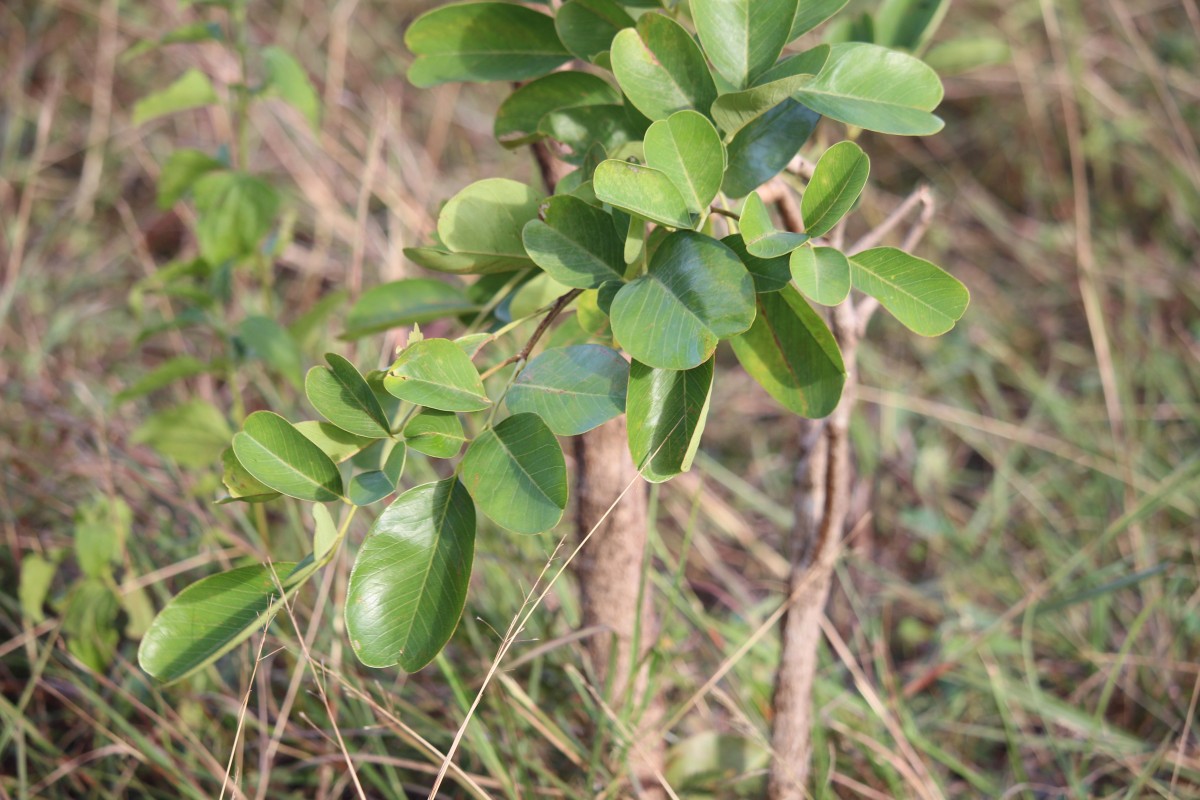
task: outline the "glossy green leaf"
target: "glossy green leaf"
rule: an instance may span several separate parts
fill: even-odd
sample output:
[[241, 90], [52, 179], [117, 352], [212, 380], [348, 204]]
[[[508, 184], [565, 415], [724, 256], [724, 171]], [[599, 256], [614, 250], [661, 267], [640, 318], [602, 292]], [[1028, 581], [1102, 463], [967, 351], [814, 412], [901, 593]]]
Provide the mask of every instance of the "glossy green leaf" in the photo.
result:
[[645, 133], [644, 148], [647, 165], [664, 173], [678, 190], [689, 210], [697, 215], [706, 214], [722, 183], [726, 156], [719, 135], [711, 122], [702, 114], [688, 110], [672, 114], [669, 118], [653, 123]]
[[656, 369], [636, 361], [631, 364], [627, 408], [629, 449], [634, 462], [646, 480], [657, 484], [689, 470], [699, 444], [707, 417], [714, 373], [714, 358], [685, 371]]
[[859, 253], [850, 258], [851, 281], [854, 287], [875, 298], [906, 327], [922, 336], [937, 336], [949, 331], [966, 310], [969, 300], [969, 292], [963, 284], [936, 265], [892, 247], [879, 247]]
[[201, 151], [190, 149], [181, 149], [172, 152], [168, 157], [159, 176], [157, 187], [157, 206], [162, 209], [168, 209], [189, 192], [196, 181], [203, 175], [223, 168], [222, 162]]
[[174, 682], [189, 676], [215, 661], [257, 631], [263, 631], [282, 604], [280, 585], [289, 595], [312, 574], [311, 562], [299, 564], [277, 562], [272, 565], [258, 565], [238, 568], [202, 579], [185, 588], [159, 613], [143, 638], [138, 653], [139, 664], [145, 672], [162, 682]]
[[192, 189], [197, 214], [196, 235], [201, 255], [208, 263], [217, 266], [228, 260], [245, 258], [254, 255], [258, 246], [274, 224], [280, 201], [278, 193], [269, 183], [249, 174], [219, 170], [206, 173], [196, 180]]
[[807, 232], [812, 236], [821, 236], [829, 232], [852, 208], [866, 185], [870, 169], [870, 160], [858, 145], [849, 141], [843, 141], [832, 146], [820, 157], [802, 199], [801, 210]]
[[796, 290], [789, 286], [780, 292], [758, 296], [759, 313], [752, 328], [732, 341], [734, 352], [745, 370], [779, 403], [794, 413], [811, 418], [823, 417], [835, 410], [847, 375], [837, 343], [825, 323]]
[[610, 348], [594, 344], [584, 344], [568, 347], [548, 349], [529, 362], [508, 392], [505, 403], [514, 414], [526, 412], [537, 414], [556, 435], [574, 436], [593, 429], [624, 412], [629, 366], [620, 354]]
[[811, 134], [820, 118], [818, 114], [793, 100], [787, 100], [742, 128], [727, 145], [728, 163], [722, 187], [723, 192], [730, 197], [744, 197], [785, 168]]
[[809, 235], [779, 230], [775, 227], [768, 210], [757, 192], [752, 192], [745, 201], [740, 221], [742, 236], [748, 251], [756, 257], [769, 259], [784, 256], [806, 243], [809, 239]]
[[409, 67], [408, 78], [417, 87], [427, 87], [444, 82], [465, 81], [519, 81], [537, 77], [551, 72], [571, 57], [556, 33], [552, 17], [516, 4], [492, 2], [475, 2], [447, 5], [427, 12], [414, 21], [405, 34], [405, 45], [417, 57]]
[[583, 106], [619, 104], [622, 96], [610, 83], [593, 74], [577, 71], [554, 72], [517, 89], [503, 102], [497, 112], [494, 124], [494, 136], [506, 147], [513, 148], [538, 140], [543, 135], [539, 131], [539, 124], [547, 114], [563, 109]]
[[419, 278], [396, 281], [375, 286], [365, 291], [349, 312], [343, 338], [354, 339], [387, 330], [475, 312], [480, 308], [457, 287], [440, 280]]
[[741, 234], [732, 234], [720, 240], [737, 255], [752, 277], [756, 293], [773, 292], [778, 291], [788, 284], [791, 278], [787, 257], [762, 258], [749, 254]]
[[521, 238], [524, 225], [537, 217], [543, 196], [528, 185], [506, 179], [487, 179], [470, 184], [448, 201], [439, 215], [437, 229], [441, 241], [451, 252], [477, 256], [528, 259]]
[[881, 45], [916, 52], [923, 48], [939, 27], [950, 6], [950, 0], [884, 0], [874, 17], [875, 42]]
[[347, 490], [347, 499], [356, 506], [368, 506], [384, 498], [396, 491], [396, 486], [382, 470], [373, 470], [356, 475], [351, 480]]
[[789, 40], [788, 36], [797, 10], [797, 0], [691, 0], [692, 16], [704, 50], [718, 72], [737, 89], [742, 89], [761, 73], [773, 66]]
[[610, 50], [614, 36], [621, 30], [636, 25], [633, 19], [615, 0], [569, 0], [556, 11], [555, 26], [561, 40], [574, 55], [586, 61], [592, 61], [602, 53]]
[[791, 274], [801, 292], [814, 301], [824, 306], [834, 306], [844, 301], [849, 294], [851, 286], [849, 261], [841, 251], [831, 247], [808, 247], [798, 249], [791, 254], [790, 261]]
[[440, 410], [468, 412], [486, 409], [492, 404], [487, 397], [478, 371], [467, 355], [457, 345], [446, 339], [426, 339], [408, 346], [396, 359], [384, 380], [385, 389], [394, 396], [415, 404]]
[[315, 409], [330, 422], [346, 431], [368, 438], [387, 438], [390, 434], [390, 426], [382, 408], [367, 382], [350, 362], [337, 354], [329, 353], [325, 357], [330, 367], [314, 367], [308, 372], [305, 384], [306, 395]]
[[237, 501], [252, 503], [266, 502], [278, 498], [281, 494], [267, 486], [250, 474], [240, 462], [231, 447], [227, 447], [222, 454], [223, 473], [222, 481], [230, 497], [217, 502], [222, 504]]
[[804, 34], [814, 29], [822, 23], [831, 18], [847, 4], [848, 0], [802, 0], [798, 4], [797, 10], [788, 35], [788, 40], [793, 41]]
[[545, 211], [544, 220], [533, 220], [526, 224], [523, 235], [524, 245], [532, 259], [551, 277], [562, 285], [584, 289], [595, 288], [606, 281], [622, 279], [625, 267], [623, 259], [623, 242], [617, 234], [610, 215], [573, 196], [561, 195], [550, 199]]
[[303, 421], [292, 426], [337, 464], [348, 460], [374, 443], [376, 439], [357, 436], [326, 422], [316, 421]]
[[608, 104], [596, 104], [571, 107], [551, 112], [542, 118], [538, 130], [542, 134], [566, 145], [569, 151], [561, 154], [568, 163], [582, 165], [590, 152], [599, 152], [601, 157], [610, 152], [615, 153], [631, 143], [641, 140], [650, 122], [628, 106]]
[[458, 479], [452, 478], [419, 486], [404, 493], [379, 516], [364, 541], [351, 572], [345, 606], [346, 627], [354, 652], [364, 665], [379, 668], [397, 665], [409, 673], [423, 668], [438, 654], [453, 634], [463, 611], [473, 563], [476, 523], [474, 505]]
[[805, 52], [786, 59], [760, 76], [753, 86], [744, 90], [726, 93], [717, 98], [711, 109], [712, 117], [729, 140], [748, 125], [782, 103], [797, 91], [810, 83], [826, 64], [830, 51], [829, 45], [821, 45]]
[[456, 413], [429, 409], [424, 409], [413, 417], [405, 426], [403, 433], [408, 447], [416, 451], [436, 458], [447, 459], [455, 457], [460, 451], [467, 439], [461, 422]]
[[134, 444], [145, 444], [185, 467], [198, 468], [211, 466], [219, 457], [233, 433], [222, 413], [212, 405], [202, 400], [192, 400], [177, 406], [167, 408], [154, 414], [144, 421], [134, 432], [131, 439]]
[[418, 265], [437, 272], [456, 275], [487, 275], [510, 272], [530, 267], [530, 262], [525, 258], [489, 254], [469, 253], [455, 253], [436, 246], [403, 248], [405, 256]]
[[314, 502], [330, 502], [341, 498], [343, 487], [341, 477], [333, 460], [282, 417], [271, 412], [260, 411], [252, 414], [244, 421], [243, 430], [233, 437], [233, 449], [239, 462], [260, 482], [286, 495]]
[[734, 252], [712, 237], [690, 232], [678, 232], [668, 236], [654, 253], [647, 273], [621, 288], [612, 304], [611, 318], [614, 335], [628, 353], [641, 362], [657, 368], [683, 370], [698, 366], [712, 355], [719, 340], [735, 336], [750, 327], [755, 315], [753, 280]]
[[478, 436], [469, 447], [461, 463], [460, 474], [462, 481], [485, 515], [504, 528], [520, 533], [539, 533], [554, 527], [560, 521], [568, 499], [568, 488], [564, 457], [557, 439], [539, 416], [530, 413], [514, 414]]
[[189, 69], [184, 75], [162, 90], [151, 94], [136, 103], [133, 110], [132, 119], [133, 125], [138, 126], [156, 118], [186, 110], [212, 105], [218, 103], [218, 98], [209, 78], [197, 69]]
[[611, 54], [612, 68], [623, 91], [633, 105], [651, 120], [665, 119], [675, 112], [689, 109], [707, 112], [718, 94], [701, 50], [685, 29], [669, 17], [656, 13], [646, 13], [639, 18], [636, 29], [626, 29], [619, 32], [613, 40]]
[[796, 93], [795, 99], [819, 113], [847, 124], [883, 133], [903, 135], [930, 135], [941, 130], [944, 122], [930, 112], [940, 104], [943, 94], [941, 82], [931, 68], [914, 57], [876, 45], [861, 43], [843, 43], [832, 46], [828, 65], [817, 78]]
[[301, 113], [314, 130], [319, 130], [321, 109], [319, 96], [302, 65], [290, 54], [278, 47], [270, 46], [263, 51], [263, 61], [265, 73], [265, 91], [278, 97]]
[[624, 161], [611, 159], [603, 161], [597, 168], [592, 182], [597, 198], [613, 206], [661, 224], [679, 228], [690, 228], [696, 223], [697, 217], [689, 208], [683, 196], [667, 174], [657, 169]]

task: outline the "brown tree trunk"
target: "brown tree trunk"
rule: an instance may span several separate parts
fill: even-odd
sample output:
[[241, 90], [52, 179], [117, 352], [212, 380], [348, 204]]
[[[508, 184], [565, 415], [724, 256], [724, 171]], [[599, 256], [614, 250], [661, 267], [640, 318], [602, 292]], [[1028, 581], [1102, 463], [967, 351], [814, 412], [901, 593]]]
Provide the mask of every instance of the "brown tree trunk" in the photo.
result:
[[665, 714], [661, 696], [647, 697], [649, 670], [642, 660], [657, 637], [657, 620], [650, 598], [650, 585], [643, 583], [648, 511], [646, 487], [629, 455], [623, 416], [575, 439], [577, 529], [580, 537], [590, 537], [575, 560], [580, 587], [583, 626], [602, 629], [587, 639], [588, 653], [601, 695], [615, 712], [624, 707], [634, 708], [635, 725], [628, 754], [630, 768], [638, 785], [637, 797], [662, 797], [657, 775], [662, 773], [665, 755], [664, 742], [655, 730]]

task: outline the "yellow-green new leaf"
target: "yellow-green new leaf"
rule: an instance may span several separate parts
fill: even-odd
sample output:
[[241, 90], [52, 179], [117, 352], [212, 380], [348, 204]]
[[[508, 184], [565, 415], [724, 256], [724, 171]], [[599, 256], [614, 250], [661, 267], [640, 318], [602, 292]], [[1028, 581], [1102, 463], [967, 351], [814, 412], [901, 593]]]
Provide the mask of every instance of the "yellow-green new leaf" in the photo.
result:
[[809, 235], [784, 231], [776, 229], [767, 209], [757, 192], [752, 192], [745, 202], [740, 220], [742, 236], [747, 249], [751, 255], [766, 259], [784, 256], [806, 243], [809, 239]]
[[870, 160], [858, 145], [849, 141], [843, 141], [832, 146], [820, 157], [802, 199], [801, 210], [807, 233], [811, 236], [821, 236], [833, 229], [852, 208], [866, 185], [870, 170]]
[[699, 112], [687, 110], [672, 114], [669, 118], [653, 123], [645, 133], [644, 146], [647, 165], [664, 173], [678, 190], [689, 210], [697, 216], [707, 214], [709, 206], [720, 190], [726, 161], [726, 154], [719, 135], [711, 122]]
[[849, 294], [851, 286], [849, 261], [841, 251], [831, 247], [802, 247], [791, 254], [789, 265], [792, 277], [800, 291], [815, 302], [827, 306], [834, 306], [844, 301]]
[[156, 118], [186, 110], [217, 104], [218, 98], [208, 77], [196, 69], [189, 69], [186, 73], [166, 88], [147, 96], [134, 105], [132, 123], [137, 126]]
[[537, 217], [543, 195], [527, 185], [512, 180], [495, 178], [482, 180], [468, 185], [447, 202], [439, 215], [437, 227], [439, 238], [450, 252], [476, 257], [488, 257], [523, 260], [529, 259], [522, 243], [522, 230], [526, 223]]
[[963, 284], [939, 267], [896, 248], [880, 247], [850, 256], [851, 281], [854, 287], [874, 297], [905, 326], [919, 335], [938, 336], [950, 330], [966, 310], [969, 300], [969, 292]]
[[609, 158], [598, 165], [593, 178], [593, 187], [597, 198], [615, 207], [664, 225], [676, 228], [691, 228], [696, 224], [698, 217], [689, 207], [682, 194], [666, 173], [654, 168]]

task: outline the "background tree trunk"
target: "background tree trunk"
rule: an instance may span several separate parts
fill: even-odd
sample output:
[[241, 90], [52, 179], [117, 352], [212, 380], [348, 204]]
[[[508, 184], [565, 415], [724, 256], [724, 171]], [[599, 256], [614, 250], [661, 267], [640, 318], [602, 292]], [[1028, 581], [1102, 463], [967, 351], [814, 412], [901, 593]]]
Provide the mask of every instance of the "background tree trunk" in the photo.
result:
[[639, 664], [657, 637], [657, 620], [650, 598], [650, 587], [643, 584], [648, 509], [646, 487], [628, 453], [625, 417], [620, 417], [575, 439], [577, 529], [580, 537], [592, 536], [575, 560], [580, 586], [583, 626], [604, 629], [587, 639], [589, 657], [602, 694], [616, 711], [627, 704], [635, 710], [636, 727], [629, 753], [630, 766], [640, 785], [640, 797], [662, 797], [656, 774], [662, 772], [665, 756], [664, 741], [655, 730], [665, 715], [661, 696], [647, 697], [649, 667]]

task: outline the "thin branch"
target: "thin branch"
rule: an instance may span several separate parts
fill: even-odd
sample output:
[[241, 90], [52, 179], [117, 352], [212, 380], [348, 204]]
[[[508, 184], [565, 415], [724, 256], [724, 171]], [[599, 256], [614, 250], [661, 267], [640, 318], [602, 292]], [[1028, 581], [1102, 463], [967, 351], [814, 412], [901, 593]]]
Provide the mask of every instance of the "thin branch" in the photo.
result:
[[927, 185], [922, 185], [916, 189], [881, 223], [848, 248], [848, 254], [854, 254], [876, 246], [881, 243], [886, 236], [893, 231], [906, 216], [915, 208], [922, 205], [933, 205], [932, 194]]
[[527, 361], [538, 341], [542, 338], [556, 318], [561, 314], [565, 307], [582, 293], [583, 289], [573, 289], [557, 299], [530, 338], [518, 353], [508, 357], [498, 364], [486, 371], [481, 377], [486, 379], [510, 364]]

